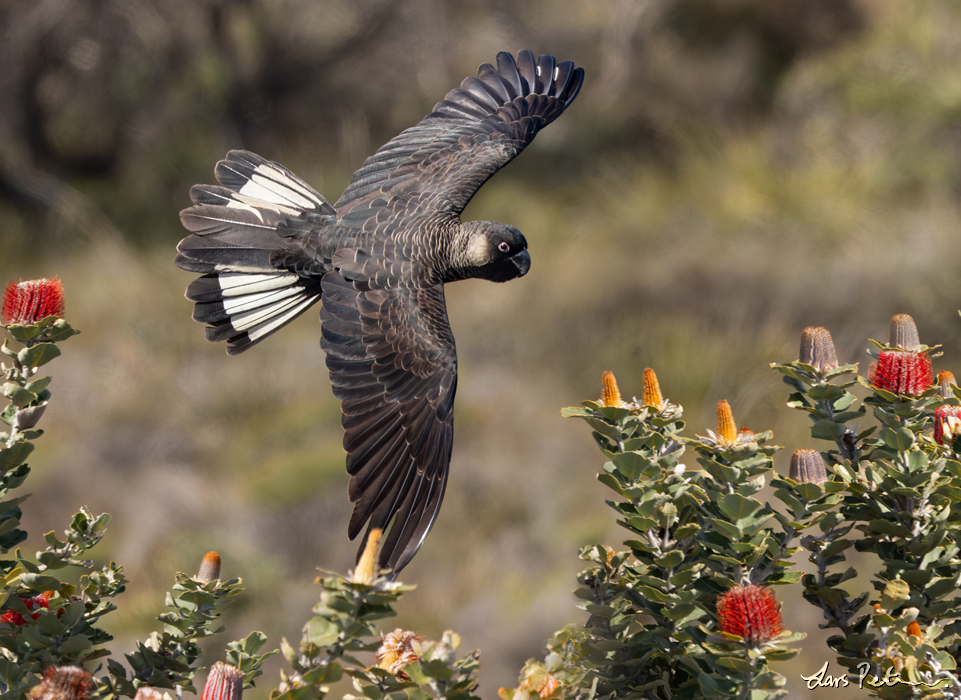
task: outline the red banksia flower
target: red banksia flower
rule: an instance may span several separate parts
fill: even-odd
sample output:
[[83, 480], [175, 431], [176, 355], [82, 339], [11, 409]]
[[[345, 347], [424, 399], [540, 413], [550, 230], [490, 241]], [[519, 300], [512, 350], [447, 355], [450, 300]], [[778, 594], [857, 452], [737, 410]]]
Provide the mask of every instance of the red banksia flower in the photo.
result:
[[5, 288], [2, 311], [2, 320], [6, 324], [34, 325], [48, 316], [62, 317], [64, 310], [64, 296], [63, 287], [59, 278], [45, 279], [22, 281], [17, 283], [9, 282]]
[[881, 352], [869, 372], [869, 382], [873, 387], [906, 396], [918, 396], [932, 386], [933, 375], [931, 360], [927, 353], [901, 350], [889, 350]]
[[221, 556], [215, 551], [209, 551], [203, 558], [197, 575], [196, 580], [204, 584], [220, 578], [221, 562]]
[[50, 666], [43, 672], [43, 680], [31, 689], [29, 697], [39, 700], [87, 700], [90, 696], [93, 689], [93, 683], [91, 674], [82, 668], [75, 666]]
[[827, 479], [826, 466], [820, 453], [814, 449], [799, 449], [794, 452], [791, 459], [789, 477], [799, 483], [808, 483], [823, 484]]
[[239, 668], [217, 661], [211, 668], [204, 687], [201, 700], [241, 700], [243, 689], [243, 673]]
[[[42, 594], [31, 598], [21, 598], [21, 600], [26, 606], [28, 610], [32, 610], [36, 608], [49, 608], [48, 596]], [[8, 610], [0, 617], [0, 621], [15, 624], [13, 625], [21, 626], [25, 624], [26, 620], [22, 614], [13, 610]], [[39, 619], [40, 613], [36, 612], [29, 616], [34, 620]]]
[[936, 409], [935, 414], [934, 437], [937, 443], [943, 445], [951, 445], [958, 436], [961, 435], [961, 407], [957, 406], [941, 406]]
[[799, 361], [814, 367], [821, 373], [830, 371], [839, 367], [835, 348], [831, 334], [825, 327], [806, 327], [802, 332], [799, 355]]
[[783, 629], [780, 607], [772, 592], [768, 589], [754, 585], [746, 587], [736, 586], [718, 598], [716, 605], [720, 633], [735, 635], [753, 644], [762, 644], [779, 636]]

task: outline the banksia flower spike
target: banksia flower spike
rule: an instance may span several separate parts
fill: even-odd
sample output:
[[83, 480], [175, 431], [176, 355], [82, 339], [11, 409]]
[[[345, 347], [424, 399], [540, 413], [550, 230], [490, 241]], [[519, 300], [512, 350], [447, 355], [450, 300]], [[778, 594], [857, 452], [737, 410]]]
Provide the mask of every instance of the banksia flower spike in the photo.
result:
[[879, 353], [877, 360], [872, 366], [869, 373], [869, 383], [877, 389], [881, 389], [903, 396], [918, 396], [931, 387], [933, 372], [930, 356], [923, 352], [900, 350], [886, 350]]
[[917, 643], [923, 640], [922, 631], [920, 626], [916, 619], [908, 625], [906, 632], [908, 637], [913, 637], [917, 638]]
[[243, 692], [243, 672], [238, 668], [222, 662], [216, 662], [211, 668], [204, 687], [201, 700], [241, 700]]
[[[48, 596], [45, 593], [37, 596], [29, 598], [21, 598], [20, 600], [24, 603], [28, 610], [32, 610], [42, 608], [49, 608]], [[19, 626], [26, 624], [26, 618], [20, 613], [13, 610], [8, 610], [0, 617], [0, 621], [13, 624]], [[34, 620], [39, 619], [40, 613], [35, 612], [28, 616]]]
[[756, 434], [748, 428], [742, 428], [739, 432], [735, 424], [731, 408], [727, 400], [722, 400], [717, 404], [716, 415], [716, 431], [707, 430], [708, 436], [697, 436], [699, 441], [710, 448], [717, 450], [727, 450], [733, 447], [747, 444], [756, 441]]
[[42, 279], [7, 283], [5, 287], [2, 310], [3, 324], [35, 325], [48, 316], [62, 317], [64, 310], [64, 296], [63, 287], [59, 278], [49, 279]]
[[821, 484], [827, 481], [827, 475], [826, 466], [822, 457], [816, 449], [799, 449], [794, 452], [791, 459], [789, 477], [799, 483], [810, 483]]
[[622, 407], [626, 405], [622, 399], [613, 373], [609, 371], [605, 371], [602, 375], [602, 382], [601, 405], [607, 407]]
[[413, 642], [423, 639], [413, 632], [398, 628], [384, 636], [382, 644], [378, 649], [374, 658], [375, 665], [393, 675], [406, 679], [407, 675], [402, 673], [402, 669], [408, 665], [417, 661], [418, 657], [413, 649]]
[[653, 369], [645, 368], [643, 376], [643, 394], [642, 405], [659, 410], [665, 407], [666, 403], [662, 394], [657, 377]]
[[799, 361], [814, 367], [822, 374], [838, 368], [838, 362], [835, 348], [831, 334], [826, 328], [810, 326], [802, 331], [799, 356]]
[[379, 528], [374, 528], [370, 532], [362, 554], [352, 575], [351, 582], [356, 584], [373, 585], [376, 580], [378, 569], [377, 565], [382, 541], [383, 530]]
[[732, 411], [727, 400], [722, 400], [717, 404], [716, 415], [716, 433], [723, 441], [733, 444], [736, 440], [738, 435], [734, 420]]
[[779, 636], [783, 629], [780, 607], [772, 592], [768, 589], [754, 585], [746, 587], [736, 586], [729, 590], [716, 601], [719, 630], [723, 634], [737, 636], [753, 646], [757, 646], [767, 643]]
[[951, 371], [942, 371], [937, 374], [938, 395], [942, 399], [946, 399], [954, 397], [954, 391], [952, 387], [958, 386], [955, 377]]
[[86, 700], [91, 697], [93, 686], [91, 674], [82, 668], [75, 666], [49, 666], [44, 672], [42, 681], [31, 689], [29, 697], [38, 700]]
[[889, 326], [889, 344], [891, 347], [914, 352], [920, 350], [922, 346], [920, 342], [917, 327], [913, 318], [907, 314], [899, 314], [892, 317]]
[[137, 690], [134, 700], [167, 700], [170, 696], [166, 696], [164, 692], [155, 688], [148, 686], [140, 686]]
[[221, 562], [221, 556], [215, 551], [209, 551], [203, 558], [197, 575], [196, 580], [203, 584], [220, 578]]
[[935, 412], [934, 431], [934, 438], [937, 443], [941, 445], [952, 445], [957, 437], [961, 434], [961, 406], [953, 406], [945, 405], [937, 408]]

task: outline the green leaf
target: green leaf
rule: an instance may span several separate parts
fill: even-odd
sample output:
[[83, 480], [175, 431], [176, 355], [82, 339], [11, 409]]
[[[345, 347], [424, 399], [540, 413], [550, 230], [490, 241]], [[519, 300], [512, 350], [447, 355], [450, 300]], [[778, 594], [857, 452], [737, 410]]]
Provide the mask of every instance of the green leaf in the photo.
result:
[[38, 367], [47, 363], [59, 356], [61, 352], [55, 344], [49, 343], [40, 343], [31, 347], [25, 348], [18, 353], [18, 361], [26, 367]]
[[6, 472], [23, 463], [26, 458], [34, 449], [34, 445], [30, 443], [21, 441], [8, 448], [0, 449], [0, 472]]
[[914, 442], [915, 438], [913, 432], [907, 428], [902, 428], [894, 429], [886, 427], [880, 431], [879, 436], [886, 445], [895, 451], [904, 452], [910, 449]]
[[13, 382], [8, 382], [2, 385], [2, 394], [10, 400], [15, 405], [20, 408], [25, 407], [37, 399], [37, 395]]
[[883, 609], [890, 611], [895, 609], [910, 597], [910, 587], [906, 582], [900, 579], [896, 579], [887, 583], [882, 593], [881, 601], [881, 605]]

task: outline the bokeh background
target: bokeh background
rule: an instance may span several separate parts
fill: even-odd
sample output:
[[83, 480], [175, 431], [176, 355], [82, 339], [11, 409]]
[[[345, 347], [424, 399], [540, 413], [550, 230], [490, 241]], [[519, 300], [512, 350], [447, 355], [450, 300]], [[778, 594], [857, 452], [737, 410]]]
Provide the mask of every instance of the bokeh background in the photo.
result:
[[[893, 313], [912, 313], [925, 343], [946, 346], [936, 369], [961, 370], [958, 271], [961, 175], [961, 6], [953, 0], [495, 0], [473, 3], [432, 0], [4, 0], [0, 10], [0, 280], [60, 275], [68, 292], [67, 319], [83, 331], [52, 366], [54, 400], [45, 417], [25, 520], [28, 551], [42, 547], [42, 532], [63, 529], [79, 505], [115, 516], [100, 553], [123, 563], [131, 584], [119, 601], [116, 655], [152, 629], [175, 570], [192, 571], [210, 548], [224, 556], [224, 576], [242, 576], [249, 588], [225, 620], [231, 640], [256, 629], [295, 641], [316, 597], [316, 567], [345, 571], [353, 564], [338, 406], [328, 390], [315, 309], [257, 349], [233, 359], [206, 341], [181, 293], [191, 277], [171, 264], [190, 184], [212, 181], [212, 166], [229, 148], [248, 148], [287, 165], [334, 202], [366, 155], [428, 112], [436, 101], [500, 50], [546, 52], [584, 65], [588, 78], [575, 105], [519, 158], [484, 187], [464, 216], [515, 224], [530, 240], [531, 274], [506, 286], [466, 281], [448, 288], [448, 301], [460, 357], [456, 442], [445, 506], [431, 537], [402, 577], [419, 588], [403, 600], [396, 623], [436, 639], [448, 627], [463, 635], [463, 650], [482, 648], [481, 696], [492, 698], [563, 624], [585, 622], [571, 594], [581, 545], [621, 541], [595, 474], [602, 460], [583, 424], [560, 418], [559, 408], [598, 396], [601, 371], [614, 370], [626, 395], [640, 394], [643, 368], [655, 367], [667, 397], [685, 405], [691, 433], [712, 427], [716, 401], [730, 400], [739, 426], [774, 430], [782, 471], [792, 450], [811, 445], [804, 416], [785, 407], [786, 390], [767, 364], [795, 359], [802, 327], [821, 324], [832, 330], [841, 360], [867, 365], [867, 338], [884, 339]], [[779, 666], [795, 698], [855, 697], [857, 690], [806, 689], [801, 679], [831, 659], [818, 613], [791, 586], [777, 590], [790, 628], [811, 634], [799, 659]], [[256, 699], [276, 682], [279, 661], [249, 696]], [[851, 590], [868, 587], [866, 567]]]

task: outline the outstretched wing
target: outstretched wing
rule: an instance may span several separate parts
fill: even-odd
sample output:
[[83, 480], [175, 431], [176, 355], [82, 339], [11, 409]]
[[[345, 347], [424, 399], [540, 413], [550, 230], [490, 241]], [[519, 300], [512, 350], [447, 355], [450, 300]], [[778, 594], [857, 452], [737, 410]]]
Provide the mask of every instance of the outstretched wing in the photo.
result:
[[480, 65], [477, 78], [469, 77], [435, 106], [433, 111], [417, 125], [406, 130], [379, 149], [356, 173], [336, 207], [342, 219], [363, 221], [385, 207], [428, 212], [432, 210], [458, 216], [481, 185], [498, 170], [518, 155], [543, 127], [555, 120], [574, 100], [583, 82], [584, 71], [568, 60], [557, 64], [553, 56], [543, 55], [536, 59], [530, 51], [519, 51], [517, 61], [507, 52], [497, 54], [497, 67], [487, 64]]
[[456, 353], [445, 305], [443, 285], [418, 289], [370, 289], [367, 283], [347, 280], [338, 273], [330, 273], [322, 279], [322, 342], [335, 396], [342, 401], [344, 440], [350, 479], [349, 498], [355, 505], [347, 533], [352, 540], [365, 525], [386, 531], [379, 564], [397, 572], [409, 562], [425, 539], [438, 514], [445, 490], [453, 438], [453, 403], [456, 384]]

